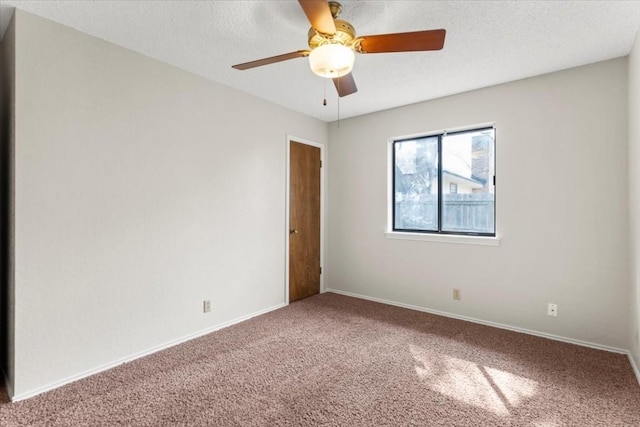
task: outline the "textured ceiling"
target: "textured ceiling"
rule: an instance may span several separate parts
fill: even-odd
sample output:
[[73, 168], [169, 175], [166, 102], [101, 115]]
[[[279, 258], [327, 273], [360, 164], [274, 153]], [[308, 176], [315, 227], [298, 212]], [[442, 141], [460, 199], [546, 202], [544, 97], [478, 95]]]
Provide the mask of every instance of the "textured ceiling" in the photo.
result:
[[312, 74], [305, 57], [245, 71], [233, 70], [231, 65], [306, 48], [308, 23], [297, 1], [280, 1], [56, 0], [0, 0], [0, 35], [4, 33], [14, 7], [30, 12], [300, 112], [328, 121], [350, 117], [590, 63], [627, 55], [640, 25], [640, 1], [374, 1], [344, 0], [341, 18], [351, 22], [360, 35], [366, 35], [445, 28], [447, 32], [444, 49], [436, 52], [399, 53], [358, 55], [353, 72], [359, 91], [338, 101], [332, 82], [326, 85], [327, 106], [323, 106], [325, 80]]

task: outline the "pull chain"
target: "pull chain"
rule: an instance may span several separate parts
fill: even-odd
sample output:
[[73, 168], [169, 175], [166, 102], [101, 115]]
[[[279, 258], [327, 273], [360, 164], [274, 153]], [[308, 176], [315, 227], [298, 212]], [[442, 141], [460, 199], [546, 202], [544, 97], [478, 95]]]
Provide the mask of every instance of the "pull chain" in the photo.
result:
[[327, 79], [325, 77], [324, 82], [324, 96], [323, 105], [325, 106], [327, 105], [326, 94]]

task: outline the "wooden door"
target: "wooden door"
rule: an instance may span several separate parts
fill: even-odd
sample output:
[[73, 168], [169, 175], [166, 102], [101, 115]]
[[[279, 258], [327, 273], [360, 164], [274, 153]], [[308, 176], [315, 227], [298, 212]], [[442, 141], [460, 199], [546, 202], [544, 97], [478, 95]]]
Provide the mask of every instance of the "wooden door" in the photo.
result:
[[296, 142], [290, 141], [290, 162], [289, 253], [289, 303], [319, 293], [320, 289], [320, 182], [321, 152], [320, 148]]

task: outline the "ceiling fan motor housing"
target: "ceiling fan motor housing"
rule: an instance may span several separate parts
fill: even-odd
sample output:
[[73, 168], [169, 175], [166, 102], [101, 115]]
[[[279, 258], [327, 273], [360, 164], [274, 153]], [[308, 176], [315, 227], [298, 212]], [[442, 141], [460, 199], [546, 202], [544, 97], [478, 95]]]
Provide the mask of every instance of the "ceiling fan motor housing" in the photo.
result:
[[335, 19], [334, 21], [336, 29], [336, 33], [332, 35], [328, 35], [320, 33], [313, 28], [310, 28], [308, 35], [308, 42], [309, 46], [312, 50], [321, 45], [329, 43], [334, 43], [352, 47], [353, 42], [356, 38], [356, 32], [354, 27], [349, 22], [339, 19]]

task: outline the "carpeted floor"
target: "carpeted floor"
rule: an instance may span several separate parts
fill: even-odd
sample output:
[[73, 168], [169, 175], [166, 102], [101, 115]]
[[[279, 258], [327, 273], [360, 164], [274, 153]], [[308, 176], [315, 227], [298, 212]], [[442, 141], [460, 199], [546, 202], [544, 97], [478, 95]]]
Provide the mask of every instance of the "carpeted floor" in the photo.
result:
[[278, 310], [19, 403], [8, 403], [5, 391], [0, 392], [0, 426], [94, 426], [98, 425], [195, 426], [313, 426], [640, 426], [640, 388], [626, 356], [590, 349], [452, 319], [356, 299], [329, 293], [308, 298]]

